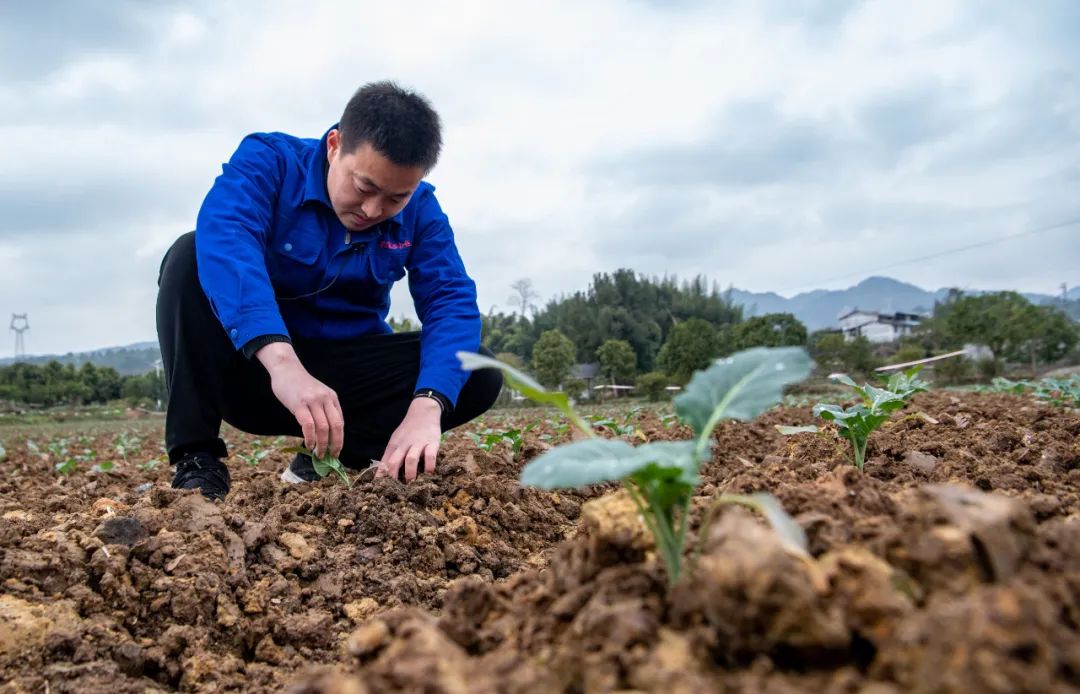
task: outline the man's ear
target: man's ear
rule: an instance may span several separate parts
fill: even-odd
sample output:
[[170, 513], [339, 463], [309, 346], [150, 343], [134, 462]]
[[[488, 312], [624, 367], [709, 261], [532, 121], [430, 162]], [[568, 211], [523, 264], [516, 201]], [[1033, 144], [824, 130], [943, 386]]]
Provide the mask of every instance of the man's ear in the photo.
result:
[[338, 154], [340, 146], [340, 134], [338, 129], [331, 129], [327, 136], [327, 157], [328, 161], [336, 157]]

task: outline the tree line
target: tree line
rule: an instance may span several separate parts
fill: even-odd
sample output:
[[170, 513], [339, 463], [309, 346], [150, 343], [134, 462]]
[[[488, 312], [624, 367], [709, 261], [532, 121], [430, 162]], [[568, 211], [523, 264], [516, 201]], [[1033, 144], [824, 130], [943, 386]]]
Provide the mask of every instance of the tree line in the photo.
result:
[[153, 406], [166, 400], [164, 378], [156, 370], [137, 375], [122, 375], [113, 367], [102, 367], [86, 361], [79, 367], [54, 360], [43, 364], [21, 362], [0, 367], [0, 400], [45, 407], [60, 405], [84, 405], [124, 399], [131, 405]]
[[[822, 369], [865, 373], [885, 362], [897, 363], [957, 349], [971, 343], [989, 346], [995, 357], [979, 367], [984, 376], [1000, 373], [1005, 362], [1031, 363], [1032, 367], [1062, 360], [1075, 352], [1080, 336], [1078, 324], [1054, 306], [1036, 306], [1015, 292], [968, 295], [954, 289], [913, 334], [890, 346], [873, 345], [865, 338], [846, 339], [837, 329], [811, 332], [791, 313], [776, 313], [746, 318], [727, 292], [699, 277], [681, 283], [672, 277], [650, 278], [624, 269], [595, 275], [588, 289], [549, 301], [543, 308], [510, 313], [491, 311], [483, 317], [483, 343], [503, 360], [528, 369], [543, 385], [575, 391], [585, 386], [574, 377], [575, 364], [599, 363], [599, 380], [607, 384], [638, 385], [638, 390], [655, 397], [669, 385], [681, 385], [716, 358], [756, 346], [806, 346]], [[515, 302], [524, 309], [534, 295], [527, 281], [514, 282]], [[965, 380], [960, 373], [953, 380]]]
[[[652, 278], [623, 269], [594, 275], [589, 289], [548, 301], [541, 309], [532, 305], [536, 295], [527, 279], [513, 283], [514, 302], [522, 310], [511, 313], [490, 311], [482, 317], [482, 342], [503, 360], [529, 370], [543, 385], [575, 391], [585, 386], [572, 372], [576, 364], [599, 364], [599, 382], [638, 386], [638, 391], [656, 398], [670, 385], [681, 385], [716, 358], [755, 346], [806, 346], [821, 369], [865, 373], [887, 361], [894, 364], [976, 344], [989, 346], [995, 357], [979, 364], [956, 359], [937, 369], [951, 381], [958, 382], [1001, 374], [1006, 362], [1038, 366], [1066, 360], [1079, 361], [1080, 325], [1058, 307], [1032, 304], [1014, 291], [972, 295], [954, 289], [913, 334], [883, 349], [861, 337], [849, 341], [835, 329], [811, 332], [789, 312], [746, 317], [727, 292], [699, 277], [684, 282], [672, 277]], [[121, 375], [116, 369], [87, 362], [79, 366], [52, 361], [45, 364], [19, 363], [0, 367], [0, 400], [43, 406], [101, 403], [123, 398], [131, 404], [151, 405], [167, 400], [163, 377], [154, 370], [140, 375]], [[395, 330], [418, 330], [409, 320], [389, 321]]]

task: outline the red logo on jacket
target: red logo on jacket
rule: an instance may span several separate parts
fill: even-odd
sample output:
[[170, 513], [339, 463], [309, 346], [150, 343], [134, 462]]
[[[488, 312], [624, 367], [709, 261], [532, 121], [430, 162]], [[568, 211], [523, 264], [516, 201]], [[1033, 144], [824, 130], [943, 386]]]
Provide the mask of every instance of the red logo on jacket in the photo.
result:
[[406, 241], [397, 242], [389, 241], [384, 239], [379, 241], [378, 246], [381, 249], [398, 250], [412, 247], [411, 241], [405, 240]]

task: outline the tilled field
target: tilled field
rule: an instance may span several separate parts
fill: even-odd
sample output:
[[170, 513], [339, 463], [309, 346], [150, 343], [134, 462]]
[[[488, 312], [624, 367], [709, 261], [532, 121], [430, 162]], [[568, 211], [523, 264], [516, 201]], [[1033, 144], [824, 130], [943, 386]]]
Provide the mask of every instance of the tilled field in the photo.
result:
[[[57, 477], [49, 461], [11, 443], [0, 489], [0, 673], [7, 691], [397, 691], [1001, 691], [1080, 691], [1080, 415], [1013, 395], [923, 394], [871, 441], [865, 474], [848, 466], [846, 442], [826, 436], [779, 437], [773, 424], [811, 424], [810, 408], [777, 408], [753, 423], [723, 423], [695, 505], [698, 520], [720, 492], [772, 491], [808, 533], [813, 562], [789, 554], [760, 520], [738, 508], [722, 511], [705, 538], [698, 568], [670, 591], [632, 506], [612, 487], [581, 494], [522, 490], [515, 481], [522, 465], [546, 446], [547, 424], [532, 430], [518, 455], [501, 445], [488, 454], [456, 432], [445, 445], [438, 473], [408, 485], [384, 479], [347, 489], [330, 479], [302, 489], [276, 481], [287, 456], [274, 453], [252, 468], [233, 458], [233, 492], [224, 505], [168, 489], [168, 468], [143, 471], [124, 465], [110, 472]], [[690, 436], [645, 412], [635, 422], [650, 440]]]

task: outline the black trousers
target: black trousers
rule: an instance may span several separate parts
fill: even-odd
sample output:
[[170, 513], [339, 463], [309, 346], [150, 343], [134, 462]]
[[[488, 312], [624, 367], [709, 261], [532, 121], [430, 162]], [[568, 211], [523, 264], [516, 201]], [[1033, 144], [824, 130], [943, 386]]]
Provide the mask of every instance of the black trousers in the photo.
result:
[[[224, 459], [229, 454], [219, 432], [222, 420], [249, 434], [303, 436], [298, 422], [272, 393], [269, 374], [257, 359], [248, 360], [232, 344], [210, 306], [197, 278], [194, 231], [181, 236], [166, 254], [161, 265], [156, 312], [157, 329], [169, 399], [166, 416], [166, 446], [171, 464], [190, 452], [203, 451]], [[382, 456], [391, 435], [403, 419], [412, 399], [419, 368], [420, 332], [367, 336], [343, 340], [293, 340], [293, 346], [306, 370], [337, 393], [344, 415], [345, 437], [340, 460], [349, 467], [363, 468]], [[453, 410], [441, 417], [444, 432], [475, 418], [493, 406], [503, 382], [498, 371], [484, 370], [471, 373]]]

